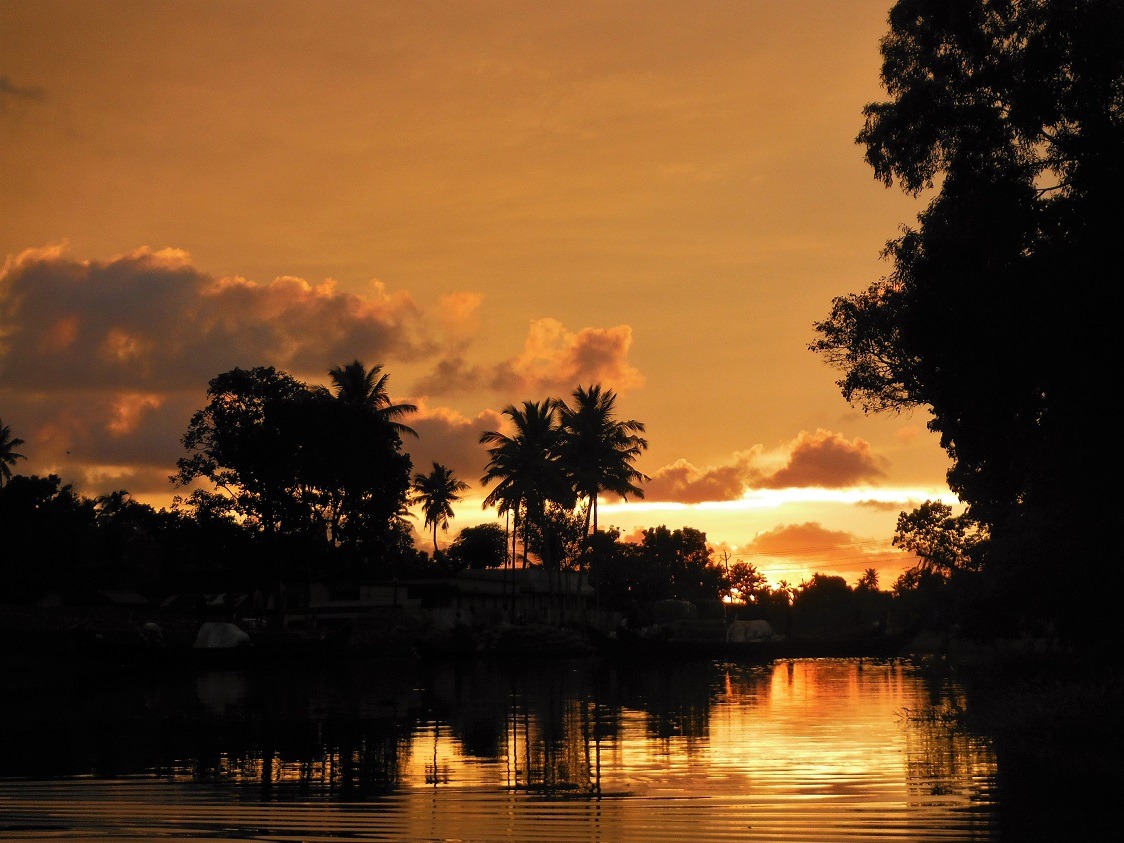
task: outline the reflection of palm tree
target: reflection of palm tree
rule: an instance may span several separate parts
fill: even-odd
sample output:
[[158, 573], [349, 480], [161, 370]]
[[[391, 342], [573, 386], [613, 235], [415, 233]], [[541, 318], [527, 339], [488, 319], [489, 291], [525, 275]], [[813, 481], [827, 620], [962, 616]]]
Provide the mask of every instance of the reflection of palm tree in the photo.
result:
[[448, 519], [453, 517], [452, 503], [461, 499], [459, 493], [469, 489], [468, 484], [456, 478], [450, 468], [434, 461], [432, 471], [428, 474], [417, 473], [413, 480], [413, 502], [422, 504], [425, 526], [432, 526], [433, 534], [434, 556], [437, 556], [437, 530], [439, 525], [444, 530], [448, 530]]
[[4, 485], [12, 476], [11, 468], [18, 459], [26, 459], [24, 455], [15, 451], [16, 448], [24, 444], [24, 440], [11, 436], [10, 427], [0, 422], [0, 486]]
[[355, 360], [344, 366], [337, 366], [330, 370], [329, 375], [335, 388], [335, 394], [338, 399], [360, 410], [377, 414], [389, 423], [398, 433], [417, 436], [416, 431], [406, 425], [396, 421], [399, 416], [417, 411], [417, 406], [412, 404], [392, 404], [387, 389], [388, 373], [382, 373], [382, 364], [375, 364], [368, 370], [361, 361]]
[[562, 435], [559, 451], [576, 493], [588, 501], [586, 530], [588, 534], [590, 514], [594, 534], [598, 527], [598, 496], [605, 491], [626, 499], [630, 494], [642, 499], [644, 495], [638, 484], [650, 479], [632, 467], [632, 463], [649, 445], [640, 435], [646, 428], [636, 420], [618, 421], [615, 417], [616, 394], [611, 390], [602, 391], [600, 385], [591, 385], [587, 390], [579, 386], [572, 394], [574, 402], [572, 407], [563, 402], [558, 405]]

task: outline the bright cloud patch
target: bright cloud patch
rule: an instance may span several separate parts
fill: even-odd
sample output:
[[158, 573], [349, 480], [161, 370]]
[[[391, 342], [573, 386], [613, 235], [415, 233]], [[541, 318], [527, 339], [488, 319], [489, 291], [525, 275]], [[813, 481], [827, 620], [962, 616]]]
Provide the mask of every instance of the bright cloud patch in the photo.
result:
[[754, 474], [751, 465], [751, 457], [747, 451], [747, 455], [739, 455], [733, 464], [714, 467], [699, 468], [682, 459], [655, 472], [643, 487], [646, 501], [669, 501], [683, 503], [701, 503], [711, 501], [732, 501], [741, 497]]
[[646, 500], [695, 504], [707, 502], [735, 501], [755, 489], [774, 490], [796, 488], [841, 489], [873, 482], [885, 476], [886, 459], [872, 453], [868, 443], [861, 439], [848, 440], [839, 434], [819, 428], [814, 434], [803, 430], [795, 439], [773, 452], [766, 452], [761, 445], [735, 454], [732, 462], [719, 466], [697, 467], [682, 459], [658, 469], [644, 487]]
[[917, 561], [914, 557], [890, 546], [886, 540], [863, 539], [845, 531], [827, 529], [815, 522], [782, 525], [759, 534], [750, 542], [737, 548], [736, 556], [774, 570], [774, 577], [782, 576], [793, 582], [805, 581], [815, 572], [841, 576], [853, 586], [864, 570], [873, 569], [878, 572], [881, 588], [889, 588], [900, 571]]
[[791, 444], [788, 464], [770, 475], [761, 477], [755, 485], [762, 488], [785, 488], [815, 486], [826, 488], [842, 488], [865, 482], [877, 481], [885, 476], [886, 460], [873, 454], [868, 443], [861, 439], [848, 440], [839, 434], [819, 428], [814, 434], [803, 430]]
[[555, 319], [540, 319], [532, 322], [522, 354], [497, 368], [491, 385], [498, 390], [524, 395], [567, 393], [580, 384], [600, 383], [607, 388], [622, 392], [642, 386], [644, 381], [640, 372], [626, 360], [632, 344], [632, 330], [626, 324], [607, 329], [587, 328], [572, 333]]
[[626, 324], [610, 328], [584, 328], [573, 333], [556, 319], [545, 318], [532, 321], [521, 354], [493, 366], [469, 363], [461, 353], [445, 357], [436, 363], [429, 375], [414, 385], [415, 391], [428, 395], [448, 395], [463, 394], [486, 388], [506, 397], [505, 401], [539, 400], [550, 395], [568, 395], [576, 386], [596, 383], [620, 393], [644, 386], [644, 376], [627, 360], [632, 344], [632, 328]]
[[774, 556], [792, 556], [804, 558], [819, 558], [838, 554], [842, 550], [852, 550], [855, 539], [852, 535], [844, 531], [829, 530], [814, 522], [806, 522], [802, 524], [783, 525], [760, 534], [751, 542], [741, 548], [742, 551], [753, 552]]

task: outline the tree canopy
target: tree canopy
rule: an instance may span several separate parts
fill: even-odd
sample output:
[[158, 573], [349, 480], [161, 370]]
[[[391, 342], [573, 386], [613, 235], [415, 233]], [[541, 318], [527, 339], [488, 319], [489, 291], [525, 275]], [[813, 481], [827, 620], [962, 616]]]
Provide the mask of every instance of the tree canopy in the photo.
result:
[[[1046, 570], [1059, 565], [1087, 565], [1118, 556], [1109, 534], [1108, 507], [1095, 490], [1103, 486], [1101, 449], [1110, 431], [1100, 401], [1112, 375], [1110, 290], [1118, 273], [1115, 241], [1124, 213], [1124, 5], [1114, 0], [899, 0], [890, 13], [890, 30], [882, 42], [882, 79], [890, 99], [866, 106], [866, 123], [858, 137], [877, 178], [914, 194], [932, 189], [936, 193], [918, 220], [885, 248], [893, 270], [863, 292], [836, 298], [811, 347], [844, 373], [839, 383], [845, 398], [871, 412], [926, 408], [952, 462], [948, 484], [992, 535], [986, 565], [998, 591], [1028, 580], [1047, 581]], [[1006, 595], [1077, 620], [1078, 605], [1067, 609], [1024, 590]]]
[[195, 508], [232, 517], [266, 536], [304, 540], [311, 549], [341, 547], [364, 557], [380, 556], [386, 545], [400, 543], [398, 524], [405, 510], [411, 465], [409, 456], [400, 452], [399, 425], [364, 402], [350, 401], [343, 389], [335, 397], [322, 389], [311, 389], [289, 375], [267, 366], [246, 370], [237, 368], [214, 377], [208, 386], [208, 405], [195, 413], [182, 440], [189, 454], [178, 461], [177, 483], [187, 486], [203, 481], [211, 487], [196, 488], [188, 499]]

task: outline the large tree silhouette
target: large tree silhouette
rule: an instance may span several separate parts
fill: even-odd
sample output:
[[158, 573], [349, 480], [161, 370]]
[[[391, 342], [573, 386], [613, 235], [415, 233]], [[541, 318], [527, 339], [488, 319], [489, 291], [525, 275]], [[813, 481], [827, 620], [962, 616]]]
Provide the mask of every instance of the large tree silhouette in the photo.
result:
[[1119, 276], [1117, 239], [1124, 216], [1124, 5], [1115, 0], [964, 0], [900, 0], [890, 12], [890, 30], [882, 44], [882, 78], [890, 98], [865, 107], [866, 123], [858, 137], [878, 178], [914, 194], [934, 188], [935, 196], [914, 226], [886, 246], [893, 270], [862, 293], [837, 298], [812, 347], [845, 374], [839, 384], [846, 399], [870, 411], [931, 410], [930, 423], [952, 460], [948, 483], [992, 536], [986, 557], [987, 587], [1013, 618], [1030, 613], [1069, 621], [1067, 632], [1112, 631], [1108, 602], [1092, 610], [1046, 586], [1056, 566], [1098, 564], [1115, 585], [1097, 590], [1099, 595], [1115, 595], [1122, 580], [1108, 496], [1096, 492], [1106, 481], [1102, 449], [1115, 436], [1100, 401], [1117, 376], [1113, 347], [1115, 310], [1107, 299]]
[[189, 497], [197, 510], [228, 516], [267, 539], [286, 539], [285, 547], [295, 548], [302, 544], [324, 553], [341, 546], [355, 559], [380, 557], [398, 541], [398, 523], [405, 508], [411, 465], [408, 455], [399, 452], [401, 441], [394, 423], [380, 413], [309, 387], [289, 375], [267, 366], [248, 370], [234, 369], [213, 378], [208, 387], [208, 405], [194, 414], [182, 441], [189, 454], [178, 461], [177, 483], [189, 487], [204, 481]]

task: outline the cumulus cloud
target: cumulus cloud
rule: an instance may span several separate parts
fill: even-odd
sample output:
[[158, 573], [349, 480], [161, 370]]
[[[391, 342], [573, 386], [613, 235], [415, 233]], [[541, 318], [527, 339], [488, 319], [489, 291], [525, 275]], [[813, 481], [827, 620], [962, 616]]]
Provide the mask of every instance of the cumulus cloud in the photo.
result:
[[476, 391], [490, 380], [489, 370], [483, 366], [468, 363], [460, 354], [443, 358], [434, 365], [430, 373], [413, 384], [413, 391], [418, 394], [429, 396], [435, 395], [444, 396], [460, 395]]
[[628, 362], [627, 356], [632, 344], [632, 328], [626, 324], [607, 329], [585, 328], [575, 333], [568, 330], [557, 320], [546, 318], [532, 321], [522, 354], [499, 367], [493, 379], [495, 389], [526, 394], [569, 392], [577, 384], [599, 383], [618, 392], [623, 392], [640, 387], [645, 382], [642, 374]]
[[760, 478], [757, 485], [762, 488], [785, 488], [815, 486], [826, 488], [840, 488], [877, 480], [885, 476], [886, 460], [873, 454], [868, 443], [860, 438], [849, 440], [837, 433], [818, 428], [813, 434], [803, 430], [791, 444], [788, 463], [769, 476]]
[[427, 314], [406, 291], [393, 291], [376, 279], [360, 292], [342, 291], [331, 279], [316, 283], [288, 275], [263, 283], [239, 277], [214, 277], [198, 269], [185, 250], [142, 248], [104, 260], [79, 260], [69, 256], [64, 245], [54, 245], [11, 256], [0, 270], [0, 404], [5, 422], [28, 443], [29, 461], [20, 467], [29, 472], [57, 471], [86, 494], [121, 487], [140, 494], [159, 482], [162, 492], [182, 450], [179, 442], [193, 412], [202, 406], [208, 381], [233, 367], [275, 366], [310, 382], [323, 382], [329, 368], [349, 361], [419, 363], [436, 360], [431, 375], [417, 386], [419, 412], [409, 422], [421, 436], [405, 443], [418, 471], [440, 461], [475, 486], [488, 458], [478, 439], [482, 430], [503, 428], [502, 416], [488, 409], [471, 418], [428, 403], [426, 395], [485, 387], [517, 394], [568, 393], [576, 384], [598, 382], [619, 391], [639, 386], [643, 379], [627, 359], [633, 336], [628, 326], [571, 331], [552, 318], [533, 321], [521, 353], [498, 364], [467, 364], [464, 355], [478, 333], [482, 296], [469, 292], [448, 293]]
[[500, 414], [491, 410], [486, 410], [470, 418], [450, 409], [441, 407], [430, 408], [425, 399], [418, 399], [418, 414], [410, 417], [407, 423], [418, 433], [418, 438], [407, 437], [402, 448], [410, 454], [415, 472], [428, 472], [435, 461], [451, 468], [457, 477], [479, 490], [479, 481], [484, 472], [487, 458], [486, 448], [478, 441], [483, 430], [497, 429], [503, 424]]
[[284, 277], [262, 284], [240, 278], [214, 278], [194, 268], [187, 253], [172, 249], [156, 251], [145, 248], [104, 261], [79, 261], [67, 258], [59, 248], [29, 250], [7, 263], [0, 277], [0, 387], [27, 389], [87, 389], [95, 387], [143, 392], [204, 386], [211, 377], [236, 366], [273, 365], [297, 372], [319, 372], [357, 356], [371, 360], [419, 358], [433, 348], [421, 329], [421, 311], [405, 292], [392, 293], [375, 280], [363, 295], [340, 292], [330, 280], [314, 285], [300, 278]]
[[726, 465], [698, 468], [683, 458], [657, 470], [643, 487], [646, 500], [654, 501], [669, 501], [685, 503], [695, 503], [736, 500], [742, 496], [755, 473], [751, 463], [755, 451], [737, 455], [734, 462]]
[[687, 503], [737, 500], [749, 490], [815, 487], [837, 489], [875, 481], [885, 476], [886, 459], [871, 452], [870, 444], [861, 439], [848, 440], [840, 434], [819, 428], [813, 434], [803, 430], [794, 439], [769, 453], [760, 445], [734, 454], [731, 462], [716, 466], [698, 467], [683, 459], [658, 469], [644, 487], [647, 500]]
[[748, 544], [740, 548], [744, 552], [750, 552], [773, 556], [783, 556], [805, 558], [821, 558], [832, 555], [837, 555], [842, 551], [853, 552], [855, 537], [846, 531], [830, 530], [815, 522], [783, 525], [759, 534]]
[[479, 309], [484, 297], [478, 293], [462, 291], [440, 296], [437, 311], [437, 318], [444, 334], [453, 346], [465, 346], [477, 335], [480, 326]]
[[644, 385], [644, 375], [627, 360], [633, 342], [631, 326], [621, 325], [610, 328], [588, 327], [572, 332], [556, 319], [544, 318], [532, 321], [521, 353], [492, 367], [469, 364], [462, 354], [450, 355], [438, 361], [429, 374], [414, 385], [418, 392], [433, 395], [457, 394], [486, 388], [515, 400], [570, 393], [576, 386], [598, 383], [621, 394]]
[[[143, 248], [105, 260], [75, 260], [59, 245], [25, 251], [7, 260], [0, 272], [0, 400], [4, 421], [28, 442], [25, 472], [56, 472], [87, 494], [121, 486], [140, 494], [156, 485], [165, 493], [191, 413], [202, 406], [208, 380], [236, 366], [274, 365], [310, 381], [322, 381], [330, 367], [358, 358], [367, 361], [412, 361], [434, 356], [471, 340], [480, 296], [455, 293], [442, 297], [434, 323], [444, 332], [444, 343], [431, 337], [426, 316], [410, 295], [373, 281], [359, 293], [341, 291], [331, 280], [316, 284], [288, 275], [263, 284], [237, 277], [217, 279], [199, 270], [184, 250]], [[454, 456], [433, 455], [478, 477], [481, 458], [467, 447], [493, 417], [457, 421], [434, 412], [420, 424], [433, 429], [434, 438], [446, 436]]]
[[[796, 524], [785, 524], [759, 534], [750, 542], [737, 548], [737, 557], [762, 565], [767, 559], [769, 567], [782, 571], [794, 581], [807, 578], [816, 572], [843, 577], [853, 586], [860, 574], [869, 568], [874, 568], [883, 580], [893, 577], [917, 561], [914, 557], [890, 546], [886, 540], [874, 540], [864, 539], [846, 531], [827, 529], [815, 521]], [[881, 582], [879, 587], [888, 588], [892, 582]]]

